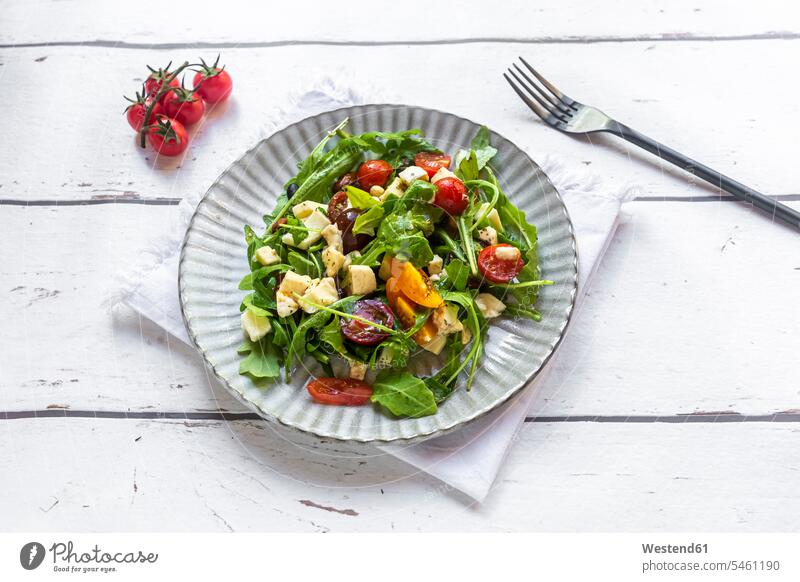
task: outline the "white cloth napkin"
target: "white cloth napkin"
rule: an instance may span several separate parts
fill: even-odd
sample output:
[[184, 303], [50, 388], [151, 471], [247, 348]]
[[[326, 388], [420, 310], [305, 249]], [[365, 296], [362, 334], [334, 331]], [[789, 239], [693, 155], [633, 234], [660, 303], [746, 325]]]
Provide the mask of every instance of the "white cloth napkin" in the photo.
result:
[[[456, 432], [413, 445], [394, 445], [381, 447], [387, 452], [436, 477], [480, 502], [489, 492], [515, 434], [523, 422], [537, 387], [550, 380], [554, 357], [532, 383], [515, 399], [479, 420]], [[572, 218], [579, 249], [579, 292], [577, 310], [595, 271], [616, 229], [622, 203], [634, 197], [631, 187], [618, 192], [607, 191], [596, 177], [581, 174], [569, 175], [557, 160], [547, 158], [539, 162], [562, 196]], [[180, 205], [179, 225], [172, 229], [173, 235], [154, 242], [147, 258], [139, 268], [127, 271], [120, 292], [109, 303], [123, 303], [151, 320], [177, 338], [191, 345], [181, 317], [177, 287], [179, 245], [192, 212], [200, 198], [200, 194], [185, 198]], [[294, 97], [292, 110], [276, 112], [265, 126], [265, 135], [280, 126], [326, 110], [346, 106], [379, 101], [375, 95], [361, 95], [346, 86], [325, 80]], [[557, 354], [559, 359], [571, 357], [561, 349]]]

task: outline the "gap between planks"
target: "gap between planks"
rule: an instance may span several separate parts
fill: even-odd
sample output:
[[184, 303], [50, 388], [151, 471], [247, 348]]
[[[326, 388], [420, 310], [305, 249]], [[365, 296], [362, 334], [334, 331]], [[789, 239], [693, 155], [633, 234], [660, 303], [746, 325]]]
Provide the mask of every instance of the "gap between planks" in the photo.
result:
[[610, 43], [667, 42], [708, 42], [731, 41], [788, 40], [800, 40], [800, 33], [788, 31], [768, 31], [763, 33], [719, 35], [688, 33], [670, 33], [650, 35], [622, 36], [609, 35], [589, 36], [550, 36], [525, 38], [503, 37], [477, 37], [471, 38], [369, 41], [335, 40], [291, 40], [234, 42], [224, 41], [214, 42], [146, 43], [105, 40], [34, 42], [0, 44], [0, 49], [62, 47], [81, 47], [150, 50], [253, 48], [267, 48], [305, 46], [360, 46], [369, 47], [392, 46], [416, 46], [482, 44], [587, 44]]
[[[575, 415], [553, 416], [529, 416], [524, 419], [525, 423], [551, 423], [574, 422], [601, 423], [635, 423], [639, 424], [662, 423], [680, 424], [685, 423], [735, 423], [772, 422], [789, 423], [800, 422], [800, 411], [790, 411], [767, 414], [743, 414], [727, 411], [666, 415]], [[40, 418], [86, 418], [109, 419], [163, 420], [252, 421], [265, 420], [256, 413], [214, 412], [170, 412], [144, 411], [138, 412], [55, 409], [43, 410], [0, 411], [0, 420], [10, 420]]]
[[[124, 196], [118, 197], [106, 197], [98, 198], [61, 200], [53, 199], [25, 200], [19, 199], [0, 199], [0, 206], [24, 206], [38, 207], [61, 206], [84, 206], [118, 204], [132, 204], [158, 206], [172, 206], [177, 205], [181, 202], [182, 198], [144, 198]], [[700, 195], [698, 196], [647, 196], [634, 198], [633, 202], [745, 202], [737, 198], [727, 195]], [[795, 202], [800, 201], [800, 194], [771, 195], [774, 200], [786, 202]]]

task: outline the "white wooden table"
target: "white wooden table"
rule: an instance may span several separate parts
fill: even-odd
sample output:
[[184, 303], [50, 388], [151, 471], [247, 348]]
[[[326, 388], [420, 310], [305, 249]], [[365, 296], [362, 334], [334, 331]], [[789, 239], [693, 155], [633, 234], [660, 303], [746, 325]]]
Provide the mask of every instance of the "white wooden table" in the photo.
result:
[[[522, 53], [573, 95], [692, 156], [796, 207], [800, 202], [798, 171], [800, 18], [789, 1], [731, 9], [728, 2], [615, 1], [613, 12], [574, 0], [551, 3], [519, 2], [494, 11], [485, 3], [449, 7], [447, 17], [426, 19], [426, 1], [364, 11], [325, 3], [287, 3], [253, 18], [238, 2], [227, 2], [212, 16], [186, 16], [178, 3], [138, 2], [136, 11], [108, 2], [0, 2], [0, 93], [4, 98], [0, 124], [0, 436], [0, 512], [3, 530], [314, 530], [325, 531], [482, 530], [796, 530], [800, 524], [800, 334], [800, 236], [614, 139], [569, 139], [537, 123], [499, 77], [505, 66]], [[245, 411], [208, 377], [194, 352], [128, 311], [108, 312], [101, 303], [114, 289], [113, 273], [140, 259], [149, 242], [170, 227], [180, 197], [206, 188], [222, 170], [263, 135], [263, 118], [307, 81], [332, 72], [387, 88], [407, 102], [448, 110], [484, 122], [539, 156], [549, 153], [604, 176], [613, 187], [636, 182], [642, 189], [614, 240], [568, 340], [581, 355], [565, 384], [540, 393], [487, 502], [479, 506], [377, 451], [296, 438], [264, 422], [240, 417]], [[236, 82], [231, 104], [195, 137], [185, 161], [153, 164], [153, 154], [137, 149], [123, 117], [121, 94], [135, 91], [145, 66], [221, 54]]]

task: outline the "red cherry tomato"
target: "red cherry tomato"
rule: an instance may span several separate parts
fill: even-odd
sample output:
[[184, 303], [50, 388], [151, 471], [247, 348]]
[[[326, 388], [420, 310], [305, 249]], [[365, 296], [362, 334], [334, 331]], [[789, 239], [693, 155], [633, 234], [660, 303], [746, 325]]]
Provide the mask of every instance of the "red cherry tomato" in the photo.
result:
[[432, 177], [442, 168], [449, 168], [451, 161], [451, 157], [443, 153], [431, 152], [421, 152], [415, 155], [414, 162], [415, 165], [425, 169], [429, 176]]
[[457, 216], [463, 213], [469, 203], [464, 183], [459, 179], [452, 177], [446, 177], [437, 181], [435, 185], [437, 189], [433, 204], [439, 207], [452, 216]]
[[188, 135], [185, 128], [180, 122], [162, 115], [157, 117], [157, 124], [151, 126], [148, 132], [147, 137], [150, 144], [160, 155], [169, 156], [176, 156], [184, 152], [188, 146], [189, 142]]
[[[495, 283], [508, 283], [521, 271], [524, 266], [524, 261], [519, 250], [506, 242], [494, 245], [488, 246], [481, 251], [478, 257], [478, 266], [481, 273], [488, 280]], [[510, 248], [516, 251], [513, 258], [501, 258], [497, 256], [498, 248]]]
[[[126, 109], [126, 115], [128, 122], [135, 131], [140, 131], [143, 124], [146, 111], [149, 106], [151, 101], [149, 98], [132, 104]], [[161, 104], [157, 103], [154, 106], [148, 121], [148, 123], [152, 123], [156, 116], [162, 113]]]
[[384, 187], [393, 170], [392, 166], [386, 161], [378, 159], [379, 160], [369, 160], [362, 163], [357, 172], [359, 186], [364, 190], [369, 191], [372, 186], [379, 186]]
[[203, 116], [205, 112], [205, 106], [203, 100], [194, 93], [180, 89], [171, 89], [166, 92], [162, 102], [165, 115], [178, 121], [186, 127], [193, 125], [199, 121]]
[[317, 378], [308, 383], [307, 389], [312, 398], [317, 402], [323, 404], [350, 406], [359, 406], [368, 402], [372, 394], [372, 388], [364, 381], [348, 378], [327, 378]]
[[[376, 345], [389, 337], [389, 333], [360, 321], [341, 317], [340, 322], [340, 329], [345, 338], [357, 344], [369, 346]], [[386, 304], [377, 299], [358, 300], [353, 307], [353, 315], [382, 325], [393, 329], [395, 318], [393, 312]]]
[[327, 211], [328, 219], [332, 222], [336, 222], [339, 216], [347, 209], [348, 203], [348, 197], [344, 191], [338, 191], [330, 200], [328, 204], [328, 213]]
[[205, 102], [212, 104], [218, 103], [228, 98], [232, 90], [232, 80], [228, 72], [218, 67], [206, 67], [195, 75], [193, 81], [193, 87]]
[[[161, 69], [152, 72], [145, 81], [144, 86], [146, 96], [153, 96], [159, 91], [164, 82], [172, 73], [166, 70]], [[172, 78], [169, 83], [169, 87], [180, 87], [180, 83], [177, 78]], [[163, 96], [159, 101], [163, 103]]]

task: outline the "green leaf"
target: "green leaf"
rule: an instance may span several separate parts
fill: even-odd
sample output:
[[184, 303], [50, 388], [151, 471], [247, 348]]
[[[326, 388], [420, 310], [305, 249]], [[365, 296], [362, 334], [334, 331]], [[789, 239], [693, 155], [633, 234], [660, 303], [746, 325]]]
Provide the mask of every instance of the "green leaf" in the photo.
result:
[[383, 406], [396, 416], [416, 418], [437, 413], [437, 407], [433, 392], [428, 388], [423, 380], [414, 376], [410, 372], [386, 369], [379, 373], [373, 386], [373, 394], [370, 400]]
[[[292, 337], [286, 361], [287, 369], [292, 365], [294, 359], [300, 360], [307, 352], [306, 347], [307, 339], [310, 332], [314, 330], [319, 330], [329, 322], [332, 317], [331, 312], [321, 310], [304, 320], [297, 328]], [[331, 309], [346, 310], [361, 297], [359, 296], [351, 296], [341, 299], [328, 307]]]
[[280, 374], [280, 364], [278, 354], [269, 337], [266, 337], [257, 342], [253, 342], [248, 339], [245, 340], [238, 349], [238, 353], [242, 355], [247, 354], [247, 356], [240, 362], [239, 373], [243, 375], [248, 375], [255, 379], [270, 378], [277, 378]]
[[444, 268], [447, 275], [446, 281], [451, 288], [458, 291], [464, 291], [467, 285], [470, 273], [469, 266], [460, 260], [458, 259], [454, 259]]
[[239, 284], [239, 290], [254, 290], [253, 282], [262, 280], [272, 273], [278, 271], [286, 271], [290, 269], [289, 265], [281, 264], [277, 264], [264, 267], [262, 267], [244, 276]]
[[420, 268], [427, 266], [429, 262], [433, 259], [433, 252], [427, 239], [421, 234], [408, 235], [400, 236], [392, 241], [390, 251], [392, 255], [400, 257], [410, 261], [416, 266]]
[[371, 236], [375, 236], [375, 228], [377, 228], [383, 219], [384, 215], [384, 208], [380, 205], [371, 208], [364, 213], [360, 214], [356, 219], [352, 230], [353, 234], [365, 234]]
[[334, 315], [330, 322], [319, 331], [319, 340], [329, 345], [337, 353], [345, 357], [349, 356], [348, 352], [344, 344], [343, 337], [340, 328], [340, 319], [338, 315]]
[[460, 159], [457, 158], [456, 175], [464, 182], [477, 179], [479, 178], [479, 170], [477, 156], [474, 151], [471, 150], [460, 157]]
[[288, 253], [287, 259], [293, 270], [300, 275], [307, 275], [313, 278], [319, 277], [319, 272], [318, 265], [308, 257], [296, 251], [293, 250]]
[[438, 405], [442, 402], [454, 392], [456, 383], [446, 384], [435, 377], [428, 377], [423, 379], [424, 383], [434, 396], [434, 400]]
[[380, 205], [380, 201], [376, 198], [372, 196], [367, 192], [353, 186], [347, 186], [345, 189], [348, 198], [352, 207], [358, 209], [369, 209]]
[[371, 150], [394, 167], [398, 166], [403, 159], [412, 158], [417, 153], [425, 151], [439, 151], [423, 138], [419, 129], [412, 129], [393, 133], [376, 131], [365, 133], [355, 138], [361, 147]]
[[[377, 360], [377, 365], [383, 368], [406, 368], [411, 351], [416, 345], [413, 341], [404, 336], [394, 336], [385, 340], [378, 345], [375, 354], [379, 354]], [[374, 357], [370, 363], [374, 366], [375, 362]]]
[[434, 198], [437, 190], [435, 185], [423, 180], [416, 180], [407, 188], [400, 200], [404, 202], [420, 202], [426, 204], [430, 204]]
[[255, 304], [256, 293], [251, 293], [244, 297], [242, 301], [242, 305], [248, 310], [254, 313], [255, 315], [263, 317], [268, 317], [272, 314], [268, 310], [263, 307], [259, 306]]
[[482, 126], [477, 132], [470, 145], [470, 149], [475, 152], [478, 170], [483, 169], [487, 164], [497, 153], [497, 149], [490, 145], [490, 137], [488, 128], [486, 126]]

